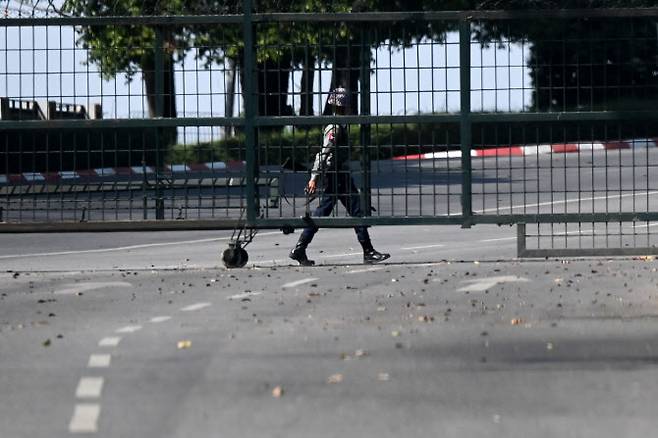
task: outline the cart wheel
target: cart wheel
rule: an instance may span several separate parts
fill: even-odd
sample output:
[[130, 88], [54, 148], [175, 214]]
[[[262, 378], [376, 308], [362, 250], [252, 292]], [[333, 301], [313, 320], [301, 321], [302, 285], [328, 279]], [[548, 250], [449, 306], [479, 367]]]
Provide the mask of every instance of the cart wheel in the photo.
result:
[[249, 260], [247, 251], [242, 248], [237, 248], [239, 249], [236, 249], [238, 257], [237, 264], [236, 262], [237, 267], [241, 268], [245, 266]]
[[224, 264], [228, 269], [238, 267], [239, 259], [239, 253], [240, 249], [234, 247], [230, 247], [225, 249], [222, 255], [222, 260]]

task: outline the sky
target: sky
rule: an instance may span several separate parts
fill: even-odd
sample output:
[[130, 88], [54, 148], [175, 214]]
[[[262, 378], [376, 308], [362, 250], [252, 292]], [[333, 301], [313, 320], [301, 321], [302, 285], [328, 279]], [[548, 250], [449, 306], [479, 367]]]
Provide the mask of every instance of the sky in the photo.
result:
[[[24, 100], [53, 101], [85, 105], [88, 109], [95, 103], [102, 103], [104, 118], [135, 118], [148, 117], [143, 81], [138, 74], [130, 83], [122, 73], [112, 80], [102, 80], [96, 65], [87, 63], [87, 52], [76, 45], [77, 36], [73, 27], [0, 27], [0, 96]], [[372, 51], [371, 112], [376, 115], [394, 115], [454, 112], [459, 111], [459, 56], [458, 35], [451, 32], [443, 43], [421, 40], [403, 51], [386, 45]], [[471, 43], [471, 67], [472, 111], [523, 111], [530, 103], [532, 88], [526, 63], [529, 44], [503, 43], [484, 48], [478, 43]], [[176, 67], [177, 104], [180, 117], [220, 117], [225, 115], [225, 71], [223, 66], [215, 64], [207, 70], [191, 50]], [[328, 92], [331, 75], [329, 66], [316, 66], [314, 110], [319, 113]], [[288, 102], [298, 113], [300, 102], [301, 70], [296, 70], [290, 77]], [[242, 110], [242, 103], [236, 97], [236, 111]], [[203, 137], [221, 135], [210, 131]], [[192, 137], [201, 135], [202, 130], [198, 130]]]

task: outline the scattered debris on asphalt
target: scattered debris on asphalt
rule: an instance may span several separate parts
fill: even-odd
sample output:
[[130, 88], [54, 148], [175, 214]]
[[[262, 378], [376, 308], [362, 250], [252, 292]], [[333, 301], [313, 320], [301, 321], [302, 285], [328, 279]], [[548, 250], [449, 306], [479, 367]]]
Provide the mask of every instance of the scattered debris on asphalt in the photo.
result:
[[190, 340], [180, 340], [182, 341], [178, 341], [177, 346], [178, 349], [186, 349], [190, 348], [192, 343], [191, 342]]

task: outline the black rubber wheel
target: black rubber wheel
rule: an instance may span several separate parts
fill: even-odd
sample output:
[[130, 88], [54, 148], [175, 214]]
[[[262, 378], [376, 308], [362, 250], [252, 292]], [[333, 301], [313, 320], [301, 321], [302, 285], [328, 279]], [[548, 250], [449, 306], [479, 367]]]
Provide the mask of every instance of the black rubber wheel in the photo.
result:
[[247, 263], [249, 258], [248, 259], [248, 255], [247, 251], [242, 248], [241, 248], [236, 249], [236, 250], [238, 257], [237, 256], [236, 266], [240, 268], [244, 267]]
[[238, 266], [239, 262], [239, 250], [245, 251], [240, 248], [229, 247], [223, 252], [222, 256], [222, 260], [224, 264], [227, 268], [234, 268]]

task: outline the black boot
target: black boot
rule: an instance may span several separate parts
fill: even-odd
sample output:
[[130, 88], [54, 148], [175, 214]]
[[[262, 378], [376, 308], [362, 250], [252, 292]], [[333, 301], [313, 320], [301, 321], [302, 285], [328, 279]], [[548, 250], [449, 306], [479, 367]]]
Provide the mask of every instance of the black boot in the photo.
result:
[[363, 248], [364, 254], [363, 259], [365, 264], [371, 264], [378, 263], [390, 258], [390, 254], [386, 253], [381, 253], [375, 250], [372, 245], [370, 241], [360, 242]]
[[290, 252], [289, 257], [293, 260], [297, 261], [301, 266], [312, 266], [316, 263], [312, 260], [308, 259], [305, 251], [308, 244], [303, 238], [303, 236], [301, 236], [294, 249]]

